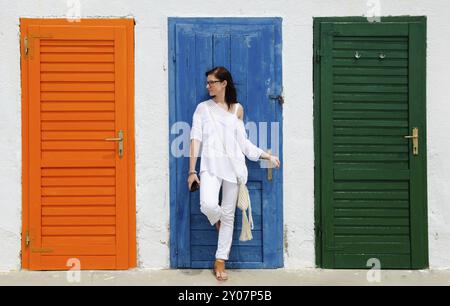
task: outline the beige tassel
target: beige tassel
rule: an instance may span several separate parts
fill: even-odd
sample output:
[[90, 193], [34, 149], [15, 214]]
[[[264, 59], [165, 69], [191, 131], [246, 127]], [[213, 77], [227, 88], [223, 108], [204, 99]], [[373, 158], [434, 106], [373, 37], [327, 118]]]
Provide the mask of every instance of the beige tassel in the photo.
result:
[[252, 233], [251, 231], [251, 227], [247, 217], [246, 212], [244, 209], [242, 212], [242, 227], [240, 237], [240, 241], [248, 241], [253, 239]]
[[[251, 230], [253, 229], [253, 222], [251, 212], [251, 204], [248, 189], [246, 185], [240, 182], [239, 187], [239, 193], [237, 206], [242, 212], [242, 227], [240, 237], [240, 241], [248, 241], [253, 239]], [[249, 209], [249, 219], [247, 216], [246, 210]]]

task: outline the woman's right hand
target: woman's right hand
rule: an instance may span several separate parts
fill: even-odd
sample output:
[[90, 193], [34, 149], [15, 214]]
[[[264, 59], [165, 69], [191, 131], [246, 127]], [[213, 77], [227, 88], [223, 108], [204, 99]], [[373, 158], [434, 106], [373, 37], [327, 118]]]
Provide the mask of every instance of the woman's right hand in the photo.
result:
[[190, 190], [192, 185], [194, 181], [198, 181], [197, 182], [200, 186], [200, 181], [196, 173], [195, 173], [188, 175], [188, 189]]

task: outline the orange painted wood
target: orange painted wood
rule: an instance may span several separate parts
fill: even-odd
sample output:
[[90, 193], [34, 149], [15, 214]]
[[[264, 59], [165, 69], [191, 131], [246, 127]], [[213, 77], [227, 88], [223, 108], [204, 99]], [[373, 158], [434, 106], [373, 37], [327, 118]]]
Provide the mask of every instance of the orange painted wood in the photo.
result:
[[106, 142], [101, 140], [99, 141], [42, 141], [42, 149], [45, 150], [92, 150], [96, 149], [103, 150], [114, 150], [116, 145], [112, 142]]
[[[81, 270], [112, 270], [116, 269], [116, 256], [78, 256], [77, 258], [79, 259], [81, 264], [80, 266]], [[67, 262], [72, 257], [68, 256], [54, 256], [42, 255], [41, 267], [46, 267], [50, 266], [53, 267], [53, 270], [68, 270], [70, 267], [67, 266]]]
[[47, 226], [49, 227], [44, 226], [42, 232], [43, 236], [74, 236], [87, 235], [91, 236], [102, 235], [116, 235], [116, 226], [91, 226], [87, 225], [85, 226]]
[[42, 186], [100, 186], [115, 186], [115, 177], [52, 177], [50, 178], [46, 177], [42, 177]]
[[[86, 167], [95, 166], [97, 161], [99, 163], [103, 160], [109, 163], [108, 165], [114, 165], [114, 158], [117, 152], [112, 150], [110, 151], [76, 151], [78, 152], [70, 151], [42, 151], [42, 163], [49, 167], [54, 166], [67, 166], [72, 165], [68, 162], [72, 161], [77, 162], [80, 167], [86, 162]], [[67, 164], [62, 163], [67, 161]]]
[[46, 46], [52, 46], [73, 47], [91, 47], [98, 48], [113, 47], [114, 45], [114, 41], [112, 40], [106, 40], [108, 41], [100, 40], [72, 40], [68, 41], [62, 40], [56, 40], [42, 39], [41, 45]]
[[68, 55], [63, 53], [53, 53], [41, 52], [41, 63], [61, 62], [65, 62], [67, 60], [67, 56], [70, 56], [70, 62], [91, 62], [98, 63], [103, 62], [114, 63], [114, 54], [104, 54], [96, 52], [87, 53], [87, 52], [79, 54], [72, 54]]
[[70, 45], [50, 45], [46, 44], [44, 39], [41, 44], [41, 52], [46, 54], [55, 53], [87, 53], [92, 54], [101, 53], [105, 54], [114, 52], [113, 46], [105, 46], [93, 45], [92, 47], [86, 46], [75, 46], [74, 44]]
[[[134, 21], [129, 19], [83, 20], [77, 24], [61, 19], [21, 19], [21, 42], [26, 35], [29, 39], [29, 53], [25, 58], [23, 44], [21, 48], [22, 81], [23, 189], [23, 239], [28, 230], [31, 236], [31, 246], [22, 245], [23, 268], [34, 270], [56, 270], [67, 269], [65, 259], [80, 258], [82, 269], [128, 269], [136, 266], [136, 230], [134, 176], [134, 57]], [[105, 141], [105, 138], [117, 137], [118, 130], [124, 131], [124, 157], [118, 157], [118, 143]]]
[[95, 101], [100, 102], [104, 101], [113, 102], [115, 101], [115, 96], [114, 92], [83, 92], [83, 91], [67, 93], [59, 92], [41, 92], [41, 101], [46, 102], [50, 102], [54, 101], [58, 102], [67, 101]]
[[93, 92], [91, 91], [106, 92], [110, 92], [114, 91], [114, 82], [103, 82], [105, 83], [89, 81], [79, 82], [70, 82], [62, 81], [60, 82], [41, 82], [41, 90], [46, 92], [49, 91], [86, 91]]
[[41, 110], [44, 111], [114, 111], [114, 103], [112, 102], [85, 101], [81, 102], [68, 102], [55, 101], [51, 102], [41, 102]]
[[80, 177], [99, 176], [115, 176], [115, 168], [58, 168], [50, 169], [46, 168], [41, 171], [43, 177], [62, 176], [76, 176]]
[[46, 131], [42, 133], [42, 139], [45, 140], [102, 140], [108, 138], [115, 137], [115, 131]]
[[93, 131], [98, 130], [115, 130], [115, 121], [83, 121], [73, 122], [75, 121], [68, 122], [64, 122], [56, 121], [58, 122], [46, 121], [41, 121], [41, 131], [48, 131], [53, 130], [62, 131], [66, 130], [67, 131], [74, 130], [78, 131], [83, 130]]
[[115, 216], [115, 206], [107, 207], [96, 207], [92, 206], [88, 207], [75, 207], [67, 206], [63, 207], [61, 206], [59, 207], [43, 207], [42, 212], [42, 216], [84, 216], [88, 215], [93, 216]]
[[91, 72], [87, 74], [85, 73], [77, 73], [73, 72], [69, 73], [63, 72], [46, 72], [48, 73], [41, 72], [41, 81], [46, 82], [56, 81], [59, 82], [87, 82], [91, 81], [100, 82], [110, 82], [114, 81], [114, 72]]
[[[102, 112], [41, 112], [41, 117], [43, 121], [115, 121], [115, 116], [114, 112], [104, 111]], [[103, 138], [100, 139], [103, 140]]]
[[82, 168], [91, 167], [115, 167], [115, 160], [108, 159], [98, 160], [100, 159], [84, 160], [62, 160], [46, 159], [42, 159], [42, 167], [46, 168], [53, 167], [84, 167]]
[[116, 225], [116, 219], [114, 215], [114, 217], [108, 216], [75, 216], [71, 217], [51, 216], [42, 216], [42, 225], [45, 226], [88, 226], [93, 225], [91, 226], [108, 225]]
[[41, 186], [41, 194], [44, 196], [84, 196], [82, 195], [92, 196], [116, 195], [116, 187], [94, 186], [95, 187], [89, 186], [85, 186], [75, 187], [71, 186], [65, 187], [53, 187]]
[[[65, 255], [71, 256], [71, 258], [77, 258], [77, 256], [90, 255], [112, 255], [116, 256], [117, 252], [116, 248], [115, 248], [114, 244], [108, 245], [90, 245], [87, 247], [81, 245], [62, 246], [53, 244], [54, 245], [43, 245], [43, 248], [50, 249], [52, 254]], [[86, 245], [87, 246], [87, 242]]]
[[63, 72], [67, 71], [76, 72], [90, 72], [94, 73], [99, 72], [114, 72], [114, 63], [43, 63], [41, 67], [43, 72]]
[[66, 196], [68, 197], [62, 196], [53, 196], [51, 197], [42, 197], [42, 205], [47, 206], [75, 205], [80, 206], [84, 205], [88, 206], [111, 205], [115, 205], [116, 200], [114, 196]]
[[42, 240], [44, 245], [53, 246], [51, 245], [68, 246], [87, 246], [92, 245], [96, 246], [101, 245], [110, 245], [114, 244], [115, 238], [113, 235], [106, 235], [102, 236], [69, 236], [71, 237], [63, 236], [44, 236]]
[[24, 57], [25, 53], [25, 48], [23, 43], [24, 39], [28, 33], [27, 27], [21, 19], [20, 26], [20, 50], [21, 54], [20, 58], [21, 62], [21, 95], [22, 99], [21, 110], [21, 118], [22, 124], [21, 128], [22, 136], [22, 217], [21, 250], [22, 268], [29, 269], [29, 263], [30, 259], [29, 252], [27, 249], [26, 240], [29, 229], [30, 222], [29, 218], [30, 212], [30, 195], [29, 188], [30, 184], [29, 167], [30, 166], [29, 159], [29, 146], [28, 142], [29, 136], [29, 107], [28, 103], [29, 97], [28, 79], [29, 77], [27, 61]]

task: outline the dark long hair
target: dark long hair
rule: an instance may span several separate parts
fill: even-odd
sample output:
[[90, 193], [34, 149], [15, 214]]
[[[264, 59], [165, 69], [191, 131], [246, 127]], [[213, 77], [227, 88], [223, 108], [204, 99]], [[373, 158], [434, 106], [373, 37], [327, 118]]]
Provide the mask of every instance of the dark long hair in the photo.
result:
[[218, 80], [223, 81], [227, 81], [227, 85], [225, 91], [225, 102], [227, 103], [228, 109], [230, 109], [232, 104], [237, 103], [237, 95], [235, 85], [232, 78], [231, 74], [225, 67], [219, 66], [213, 68], [205, 73], [206, 78], [210, 75], [214, 75]]

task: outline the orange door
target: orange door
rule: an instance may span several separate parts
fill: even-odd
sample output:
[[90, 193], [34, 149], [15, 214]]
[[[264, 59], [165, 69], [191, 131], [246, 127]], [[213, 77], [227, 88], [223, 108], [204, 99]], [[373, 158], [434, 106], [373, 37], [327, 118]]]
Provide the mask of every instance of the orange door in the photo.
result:
[[136, 266], [134, 166], [134, 124], [133, 119], [134, 21], [130, 19], [82, 20], [78, 22], [69, 22], [63, 19], [21, 19], [22, 114], [23, 156], [23, 212], [22, 256], [23, 268], [34, 270], [68, 270], [72, 263], [79, 263], [80, 269], [127, 269]]

